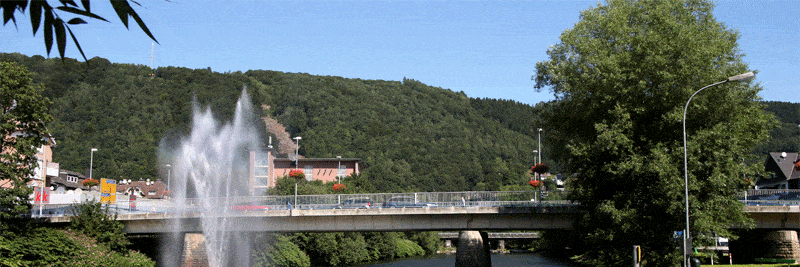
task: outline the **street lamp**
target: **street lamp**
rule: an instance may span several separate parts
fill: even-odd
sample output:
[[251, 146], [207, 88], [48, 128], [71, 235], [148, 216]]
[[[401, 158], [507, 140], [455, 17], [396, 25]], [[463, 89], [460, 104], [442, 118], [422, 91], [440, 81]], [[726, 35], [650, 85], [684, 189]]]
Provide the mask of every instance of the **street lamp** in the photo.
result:
[[164, 166], [168, 168], [168, 174], [167, 185], [167, 189], [168, 191], [170, 187], [171, 169], [171, 165], [169, 164], [167, 164]]
[[97, 151], [99, 150], [95, 148], [91, 148], [90, 153], [90, 166], [89, 179], [92, 179], [93, 159], [93, 152]]
[[337, 169], [337, 175], [336, 175], [338, 179], [338, 183], [341, 184], [341, 172], [340, 174], [341, 166], [341, 156], [336, 156], [338, 162]]
[[[541, 151], [541, 133], [543, 130], [542, 128], [538, 128], [538, 139], [537, 137], [538, 145], [538, 151], [540, 151]], [[538, 155], [538, 163], [541, 163], [541, 153], [539, 152]]]
[[683, 116], [683, 134], [684, 156], [684, 170], [685, 192], [685, 212], [686, 226], [683, 241], [683, 258], [684, 266], [689, 266], [689, 257], [687, 257], [688, 244], [688, 240], [690, 240], [689, 201], [688, 192], [688, 155], [687, 148], [686, 125], [686, 115], [688, 110], [689, 104], [693, 97], [705, 89], [725, 83], [733, 81], [743, 81], [751, 79], [755, 76], [753, 72], [745, 73], [730, 77], [725, 80], [703, 87], [691, 95], [685, 106]]
[[[299, 140], [301, 140], [303, 138], [299, 136], [293, 138], [296, 142], [295, 164], [295, 170], [297, 170], [299, 166]], [[298, 182], [296, 178], [295, 181], [295, 190], [294, 205], [296, 209], [297, 203], [297, 196]]]

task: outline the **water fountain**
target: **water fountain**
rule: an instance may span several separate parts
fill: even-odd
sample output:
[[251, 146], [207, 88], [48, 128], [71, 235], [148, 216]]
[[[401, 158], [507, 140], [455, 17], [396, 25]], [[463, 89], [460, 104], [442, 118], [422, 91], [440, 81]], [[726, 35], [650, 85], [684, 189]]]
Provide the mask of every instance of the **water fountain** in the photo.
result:
[[[185, 203], [175, 209], [197, 211], [203, 214], [202, 225], [206, 254], [209, 266], [249, 266], [250, 238], [243, 233], [235, 232], [236, 226], [227, 220], [225, 215], [232, 212], [228, 197], [248, 196], [251, 192], [248, 188], [249, 156], [250, 151], [258, 151], [261, 140], [254, 118], [251, 101], [245, 89], [237, 102], [233, 120], [229, 123], [219, 124], [207, 106], [203, 111], [195, 98], [193, 102], [193, 115], [190, 135], [169, 147], [163, 140], [159, 150], [160, 162], [172, 165], [171, 182], [174, 203]], [[173, 224], [175, 235], [166, 242], [162, 242], [162, 261], [173, 264], [180, 259], [183, 240], [180, 223], [176, 221]]]

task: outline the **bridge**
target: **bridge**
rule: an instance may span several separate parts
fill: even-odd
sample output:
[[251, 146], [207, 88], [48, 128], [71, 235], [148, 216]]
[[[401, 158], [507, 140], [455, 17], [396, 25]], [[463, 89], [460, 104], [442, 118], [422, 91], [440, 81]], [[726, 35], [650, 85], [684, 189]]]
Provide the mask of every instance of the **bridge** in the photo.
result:
[[[131, 234], [155, 234], [175, 232], [186, 233], [202, 233], [202, 220], [224, 220], [236, 228], [229, 231], [262, 232], [324, 232], [347, 231], [459, 231], [458, 243], [479, 244], [472, 248], [458, 249], [457, 254], [481, 253], [491, 238], [486, 231], [540, 230], [568, 230], [572, 228], [572, 217], [579, 209], [579, 204], [554, 199], [553, 195], [542, 198], [534, 192], [438, 192], [430, 193], [335, 195], [299, 196], [297, 202], [290, 196], [277, 196], [215, 199], [206, 202], [214, 205], [203, 204], [201, 200], [164, 200], [142, 201], [136, 204], [137, 209], [131, 209], [134, 203], [118, 202], [107, 205], [118, 212], [117, 218], [125, 225], [124, 232]], [[800, 190], [788, 194], [796, 197], [786, 197], [787, 193], [760, 190], [743, 193], [739, 200], [745, 203], [745, 213], [754, 220], [756, 229], [783, 231], [788, 230], [800, 230], [800, 196]], [[44, 217], [55, 223], [68, 222], [70, 217], [54, 212], [64, 208], [50, 205], [42, 208]], [[397, 197], [412, 198], [413, 203], [390, 209], [387, 204]], [[362, 206], [348, 206], [349, 199], [370, 199], [369, 204]], [[39, 206], [34, 206], [34, 215]], [[742, 228], [733, 224], [732, 228]], [[464, 233], [475, 230], [473, 234]]]
[[[173, 232], [171, 225], [176, 221], [180, 223], [182, 232], [202, 232], [200, 221], [204, 219], [226, 219], [237, 227], [236, 231], [277, 232], [389, 231], [434, 231], [489, 230], [493, 231], [571, 229], [571, 215], [577, 211], [579, 204], [557, 199], [564, 196], [553, 193], [541, 197], [535, 191], [505, 192], [448, 192], [317, 195], [298, 196], [297, 205], [291, 205], [295, 201], [293, 196], [268, 196], [207, 199], [213, 206], [203, 205], [201, 199], [159, 200], [145, 200], [134, 203], [119, 201], [108, 205], [124, 224], [126, 233], [143, 234]], [[745, 211], [754, 221], [757, 229], [800, 229], [800, 190], [750, 190], [741, 194], [740, 200], [746, 204]], [[46, 205], [35, 205], [32, 212], [35, 218], [40, 214], [56, 224], [70, 221], [68, 205]], [[413, 203], [392, 204], [393, 208], [384, 208], [384, 204], [399, 198], [410, 199]], [[365, 206], [348, 206], [348, 199], [363, 199], [371, 201]]]

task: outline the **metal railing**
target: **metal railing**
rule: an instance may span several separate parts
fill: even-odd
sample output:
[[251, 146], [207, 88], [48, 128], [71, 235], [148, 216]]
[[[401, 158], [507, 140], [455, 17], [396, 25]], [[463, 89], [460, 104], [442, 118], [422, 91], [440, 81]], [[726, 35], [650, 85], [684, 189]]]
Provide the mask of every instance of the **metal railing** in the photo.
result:
[[763, 206], [769, 205], [774, 206], [796, 206], [800, 205], [800, 189], [760, 189], [756, 190], [747, 190], [743, 191], [737, 195], [737, 199], [746, 205]]
[[[568, 201], [562, 200], [561, 192], [546, 194], [542, 199], [537, 191], [466, 191], [464, 192], [433, 192], [399, 193], [343, 194], [315, 195], [298, 195], [296, 204], [294, 196], [268, 196], [173, 199], [140, 199], [133, 202], [123, 200], [102, 204], [112, 212], [120, 214], [125, 213], [165, 213], [210, 211], [231, 212], [250, 210], [322, 209], [375, 208], [384, 208], [385, 203], [399, 200], [406, 201], [413, 200], [413, 205], [408, 208], [441, 207], [567, 207], [576, 205]], [[35, 204], [31, 212], [32, 216], [39, 217], [41, 208], [41, 217], [66, 216], [72, 215], [72, 204]]]

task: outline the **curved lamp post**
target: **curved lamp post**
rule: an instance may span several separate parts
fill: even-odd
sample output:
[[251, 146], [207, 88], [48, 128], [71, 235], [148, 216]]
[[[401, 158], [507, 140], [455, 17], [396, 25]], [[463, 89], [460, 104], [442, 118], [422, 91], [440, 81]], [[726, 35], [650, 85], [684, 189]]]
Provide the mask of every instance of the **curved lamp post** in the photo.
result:
[[[299, 166], [299, 140], [301, 140], [303, 138], [299, 136], [293, 138], [296, 142], [295, 164], [295, 170], [297, 170]], [[296, 178], [295, 181], [295, 189], [294, 204], [294, 208], [298, 207], [297, 206], [297, 197], [298, 183]]]
[[686, 125], [686, 115], [690, 103], [693, 97], [705, 89], [725, 83], [735, 81], [744, 81], [754, 78], [754, 73], [752, 72], [745, 73], [730, 77], [723, 81], [708, 85], [701, 88], [691, 95], [685, 106], [683, 116], [683, 135], [684, 157], [684, 170], [685, 192], [685, 212], [686, 226], [683, 237], [683, 258], [684, 266], [689, 266], [689, 258], [687, 254], [688, 243], [690, 239], [689, 230], [690, 232], [689, 209], [688, 184], [688, 157], [687, 148]]

